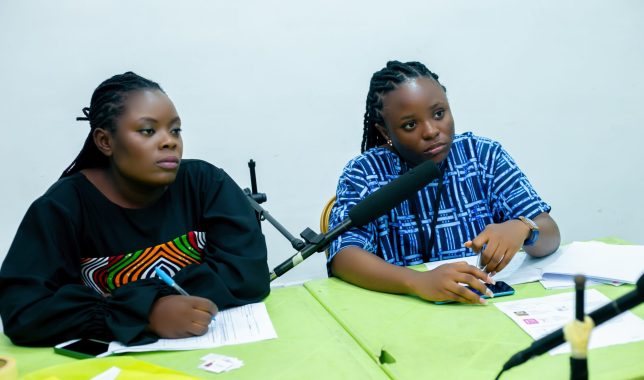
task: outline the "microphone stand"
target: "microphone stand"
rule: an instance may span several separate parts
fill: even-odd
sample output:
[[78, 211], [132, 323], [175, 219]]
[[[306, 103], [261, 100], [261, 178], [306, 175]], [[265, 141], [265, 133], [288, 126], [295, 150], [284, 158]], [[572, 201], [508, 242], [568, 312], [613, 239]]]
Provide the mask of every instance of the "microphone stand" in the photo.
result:
[[263, 208], [260, 204], [267, 201], [267, 197], [265, 193], [257, 193], [257, 186], [255, 170], [255, 161], [251, 159], [248, 163], [250, 173], [252, 190], [247, 188], [243, 189], [251, 206], [255, 210], [261, 229], [261, 221], [266, 220], [278, 230], [291, 244], [294, 249], [301, 250], [306, 246], [305, 242], [295, 237]]
[[584, 315], [584, 302], [585, 276], [581, 275], [576, 275], [574, 279], [575, 283], [576, 299], [576, 310], [575, 319], [564, 327], [564, 337], [571, 345], [570, 370], [570, 380], [588, 380], [587, 356], [588, 350], [588, 343], [591, 331], [594, 326], [593, 319]]
[[[588, 380], [587, 356], [590, 333], [596, 324], [590, 316], [585, 315], [584, 306], [585, 276], [581, 275], [576, 275], [574, 279], [575, 283], [575, 294], [576, 298], [575, 307], [575, 319], [563, 327], [563, 336], [571, 345], [570, 370], [570, 380]], [[522, 363], [529, 359], [522, 352], [518, 358], [516, 353], [503, 367], [495, 379], [498, 380], [503, 372], [510, 368]], [[553, 337], [552, 333], [548, 336]]]

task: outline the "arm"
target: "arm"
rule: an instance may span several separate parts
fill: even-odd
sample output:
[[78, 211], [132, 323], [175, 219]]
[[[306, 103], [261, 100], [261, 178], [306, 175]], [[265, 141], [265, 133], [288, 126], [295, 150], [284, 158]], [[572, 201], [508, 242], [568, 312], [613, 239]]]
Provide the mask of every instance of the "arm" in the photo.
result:
[[156, 336], [145, 331], [148, 321], [148, 312], [157, 298], [172, 292], [170, 288], [153, 279], [139, 281], [120, 287], [107, 298], [82, 283], [80, 272], [80, 245], [73, 215], [69, 208], [51, 200], [39, 199], [31, 206], [21, 224], [0, 271], [0, 309], [6, 334], [17, 345], [51, 345], [75, 338], [94, 338], [104, 340], [118, 340], [127, 344], [134, 342], [145, 343], [156, 340]]
[[[505, 268], [523, 245], [523, 242], [530, 236], [530, 229], [521, 221], [515, 219], [501, 223], [489, 225], [473, 240], [464, 244], [476, 252], [483, 250], [481, 262], [485, 266], [485, 270], [490, 273], [499, 272]], [[533, 257], [542, 257], [551, 254], [560, 246], [560, 236], [558, 226], [548, 213], [543, 212], [532, 220], [539, 226], [539, 236], [535, 244], [531, 246], [525, 246], [524, 250]]]
[[201, 226], [206, 233], [206, 254], [202, 265], [190, 265], [178, 272], [173, 279], [190, 294], [210, 299], [221, 309], [260, 301], [269, 294], [269, 272], [267, 262], [267, 251], [264, 237], [259, 227], [255, 214], [243, 192], [228, 175], [221, 170], [209, 165], [198, 177], [201, 205]]
[[431, 271], [421, 272], [388, 263], [375, 255], [355, 246], [346, 247], [336, 254], [331, 263], [333, 274], [352, 284], [371, 290], [390, 293], [415, 295], [423, 299], [433, 301], [454, 300], [460, 302], [485, 304], [487, 301], [458, 283], [463, 283], [491, 296], [491, 292], [487, 289], [481, 281], [494, 282], [487, 274], [480, 270], [463, 262], [442, 265]]
[[539, 257], [551, 254], [558, 248], [560, 241], [559, 230], [556, 223], [549, 215], [550, 207], [540, 198], [525, 175], [518, 167], [512, 158], [497, 142], [491, 146], [490, 161], [486, 162], [487, 166], [486, 177], [490, 178], [487, 190], [495, 223], [486, 226], [484, 230], [470, 242], [466, 242], [465, 246], [472, 249], [476, 252], [482, 252], [481, 261], [487, 272], [498, 272], [504, 269], [523, 245], [530, 232], [529, 227], [516, 218], [523, 216], [530, 218], [539, 226], [540, 232], [539, 237], [534, 245], [524, 247], [526, 252], [532, 256]]
[[543, 257], [552, 254], [558, 249], [561, 240], [560, 233], [557, 223], [554, 220], [548, 213], [542, 213], [532, 220], [539, 226], [539, 237], [534, 245], [524, 247], [524, 250], [530, 255], [534, 257]]

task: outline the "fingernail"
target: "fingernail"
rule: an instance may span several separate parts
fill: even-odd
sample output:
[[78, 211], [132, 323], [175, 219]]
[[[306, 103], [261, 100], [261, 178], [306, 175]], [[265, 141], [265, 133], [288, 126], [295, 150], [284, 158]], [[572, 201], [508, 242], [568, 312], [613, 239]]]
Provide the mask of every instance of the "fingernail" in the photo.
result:
[[486, 295], [491, 298], [495, 297], [494, 296], [493, 292], [489, 289], [486, 289]]
[[492, 275], [488, 275], [488, 282], [492, 284], [493, 285], [497, 284], [496, 283], [496, 281], [490, 276]]
[[492, 277], [496, 275], [497, 273], [498, 272], [494, 271], [490, 273], [490, 277]]
[[487, 305], [488, 301], [484, 298], [480, 297], [479, 300], [480, 303], [484, 305]]

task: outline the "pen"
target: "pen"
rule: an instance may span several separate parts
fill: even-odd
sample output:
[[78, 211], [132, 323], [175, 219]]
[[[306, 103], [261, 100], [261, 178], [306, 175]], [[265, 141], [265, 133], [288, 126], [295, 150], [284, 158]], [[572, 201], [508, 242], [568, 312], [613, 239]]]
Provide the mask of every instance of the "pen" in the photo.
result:
[[189, 295], [186, 291], [179, 286], [165, 271], [160, 268], [162, 267], [156, 267], [155, 270], [156, 273], [165, 283], [173, 288], [182, 295], [187, 296]]

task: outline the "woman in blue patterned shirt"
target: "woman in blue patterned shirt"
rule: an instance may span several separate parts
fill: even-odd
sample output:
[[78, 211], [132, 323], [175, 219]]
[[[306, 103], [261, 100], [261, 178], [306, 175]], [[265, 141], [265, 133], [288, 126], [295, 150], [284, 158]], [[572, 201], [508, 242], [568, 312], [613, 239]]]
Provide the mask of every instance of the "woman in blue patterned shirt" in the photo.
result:
[[[444, 88], [439, 82], [437, 76], [420, 63], [391, 61], [372, 77], [366, 103], [362, 154], [349, 162], [344, 169], [337, 188], [337, 198], [330, 220], [331, 229], [347, 217], [349, 209], [367, 196], [424, 161], [431, 160], [440, 167], [443, 177], [430, 183], [413, 197], [370, 224], [347, 231], [331, 244], [328, 261], [330, 273], [358, 286], [377, 291], [415, 295], [430, 301], [452, 300], [468, 303], [485, 303], [485, 300], [461, 285], [466, 284], [484, 293], [490, 294], [482, 282], [494, 282], [491, 276], [502, 270], [522, 247], [530, 256], [539, 257], [549, 255], [559, 247], [560, 235], [556, 222], [549, 215], [550, 207], [538, 195], [514, 161], [498, 142], [468, 133], [455, 135], [454, 122]], [[432, 271], [418, 272], [404, 267], [425, 262], [465, 257], [480, 252], [483, 270], [462, 262], [442, 265]]]

